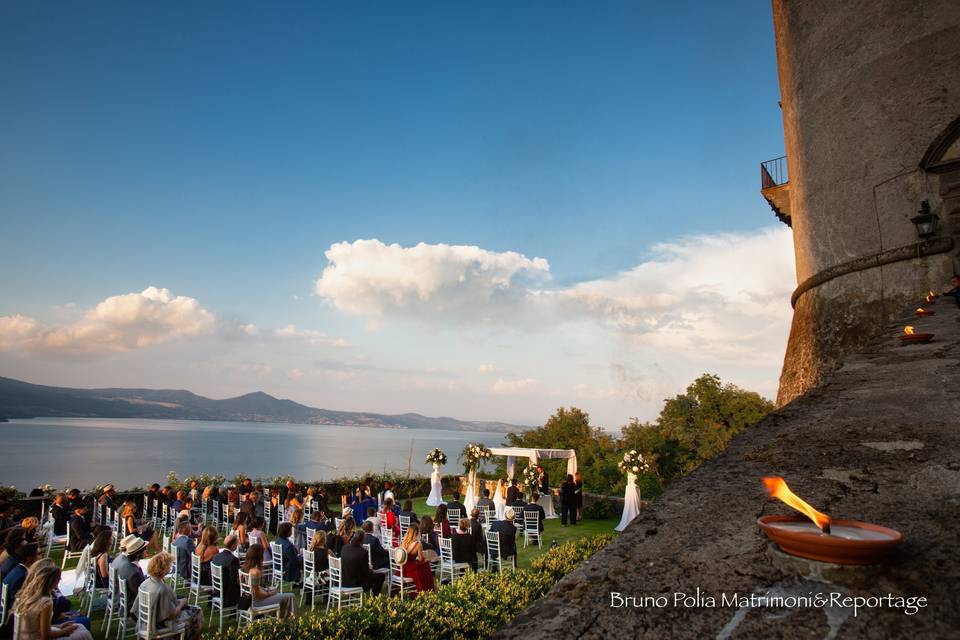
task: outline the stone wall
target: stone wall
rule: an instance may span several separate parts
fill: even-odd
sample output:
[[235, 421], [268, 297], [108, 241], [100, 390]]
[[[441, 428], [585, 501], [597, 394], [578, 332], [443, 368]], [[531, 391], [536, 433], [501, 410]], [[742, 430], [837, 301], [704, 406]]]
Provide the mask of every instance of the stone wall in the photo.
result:
[[[798, 283], [839, 264], [917, 242], [916, 228], [910, 221], [925, 198], [942, 218], [943, 234], [960, 239], [960, 225], [953, 219], [960, 206], [949, 202], [949, 185], [960, 181], [960, 167], [951, 179], [920, 166], [931, 146], [960, 114], [960, 1], [930, 0], [920, 3], [897, 0], [773, 0], [773, 6], [787, 159], [790, 173], [791, 213]], [[782, 405], [817, 383], [847, 355], [876, 335], [904, 305], [922, 291], [942, 289], [956, 267], [956, 248], [950, 253], [892, 264], [845, 276], [805, 292], [797, 302], [777, 400]]]

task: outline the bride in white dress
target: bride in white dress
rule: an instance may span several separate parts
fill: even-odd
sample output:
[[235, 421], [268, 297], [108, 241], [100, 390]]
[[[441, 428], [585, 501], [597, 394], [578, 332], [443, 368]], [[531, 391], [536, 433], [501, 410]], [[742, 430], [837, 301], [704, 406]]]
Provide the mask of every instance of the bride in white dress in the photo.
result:
[[499, 521], [505, 519], [505, 514], [506, 500], [503, 481], [502, 479], [498, 479], [493, 500], [496, 513], [496, 517]]

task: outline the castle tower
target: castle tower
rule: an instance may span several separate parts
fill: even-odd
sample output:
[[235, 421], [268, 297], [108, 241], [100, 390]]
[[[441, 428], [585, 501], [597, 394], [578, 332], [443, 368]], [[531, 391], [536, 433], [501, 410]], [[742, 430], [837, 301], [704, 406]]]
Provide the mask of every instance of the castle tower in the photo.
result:
[[[960, 0], [773, 0], [773, 9], [786, 157], [762, 165], [762, 192], [779, 218], [793, 228], [798, 286], [793, 295], [794, 315], [780, 382], [777, 405], [784, 404], [819, 382], [843, 357], [883, 331], [894, 318], [919, 301], [927, 290], [941, 291], [960, 267], [960, 32]], [[915, 219], [924, 200], [940, 220], [937, 231], [927, 236]]]

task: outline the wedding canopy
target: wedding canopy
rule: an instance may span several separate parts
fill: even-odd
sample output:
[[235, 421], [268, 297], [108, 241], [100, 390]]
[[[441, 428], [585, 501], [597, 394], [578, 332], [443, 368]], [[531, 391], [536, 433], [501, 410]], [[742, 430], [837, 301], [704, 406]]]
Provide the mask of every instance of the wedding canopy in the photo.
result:
[[507, 456], [507, 478], [514, 479], [516, 458], [527, 458], [531, 465], [537, 465], [540, 459], [567, 459], [567, 474], [575, 474], [577, 470], [577, 459], [575, 450], [569, 449], [543, 449], [521, 448], [491, 448], [490, 451], [494, 456]]

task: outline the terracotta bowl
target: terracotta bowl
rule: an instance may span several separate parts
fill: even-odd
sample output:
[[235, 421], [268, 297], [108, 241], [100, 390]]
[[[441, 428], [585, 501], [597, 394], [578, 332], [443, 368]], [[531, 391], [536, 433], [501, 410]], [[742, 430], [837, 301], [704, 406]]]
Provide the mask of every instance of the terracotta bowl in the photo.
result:
[[831, 525], [832, 534], [824, 534], [804, 516], [780, 515], [769, 515], [758, 518], [757, 523], [767, 536], [788, 554], [822, 562], [853, 565], [877, 564], [896, 549], [902, 540], [902, 534], [890, 528], [854, 520], [832, 520]]
[[931, 341], [935, 334], [927, 333], [915, 333], [913, 334], [903, 334], [898, 336], [898, 339], [904, 344], [927, 343]]
[[935, 315], [934, 311], [925, 310], [923, 311], [917, 311], [914, 313], [918, 316], [930, 316]]

